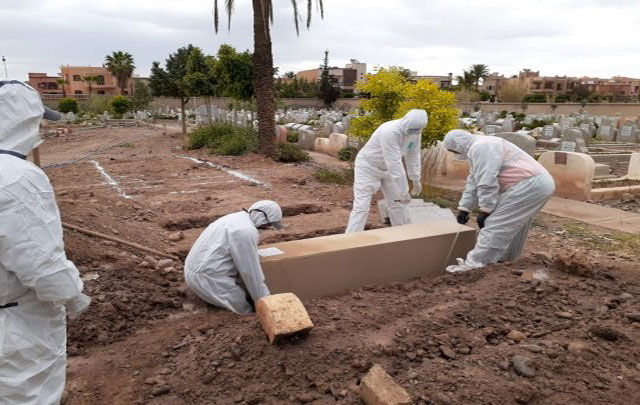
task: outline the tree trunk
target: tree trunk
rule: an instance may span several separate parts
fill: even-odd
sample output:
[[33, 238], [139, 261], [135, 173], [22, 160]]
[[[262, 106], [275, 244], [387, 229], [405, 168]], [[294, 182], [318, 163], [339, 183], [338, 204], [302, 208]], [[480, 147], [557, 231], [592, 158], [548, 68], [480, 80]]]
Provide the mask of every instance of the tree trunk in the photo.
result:
[[254, 29], [254, 53], [253, 57], [254, 67], [254, 89], [256, 97], [257, 109], [259, 150], [261, 153], [274, 158], [276, 150], [275, 135], [275, 104], [273, 84], [273, 64], [272, 47], [268, 15], [268, 10], [263, 10], [261, 0], [252, 0], [253, 7]]
[[181, 96], [181, 112], [182, 132], [185, 142], [185, 146], [188, 145], [188, 140], [186, 126], [186, 105], [185, 98]]

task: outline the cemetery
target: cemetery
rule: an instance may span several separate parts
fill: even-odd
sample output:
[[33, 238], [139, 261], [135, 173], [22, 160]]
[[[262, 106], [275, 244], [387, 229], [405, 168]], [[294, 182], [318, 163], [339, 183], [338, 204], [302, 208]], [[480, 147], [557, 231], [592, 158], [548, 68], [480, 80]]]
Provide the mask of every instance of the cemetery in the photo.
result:
[[[412, 224], [401, 233], [391, 226], [383, 200], [374, 205], [361, 241], [343, 235], [353, 196], [351, 184], [321, 180], [317, 173], [352, 167], [352, 161], [338, 159], [346, 148], [360, 149], [364, 142], [348, 133], [355, 112], [304, 108], [276, 111], [276, 138], [282, 143], [295, 144], [310, 154], [310, 160], [284, 164], [252, 153], [235, 156], [212, 155], [207, 149], [184, 149], [179, 110], [144, 111], [117, 119], [104, 115], [88, 126], [68, 115], [66, 122], [43, 127], [45, 142], [40, 149], [41, 163], [54, 185], [64, 224], [68, 255], [80, 268], [85, 288], [95, 301], [81, 321], [70, 320], [68, 382], [65, 398], [68, 404], [111, 403], [189, 404], [217, 397], [216, 403], [357, 403], [369, 379], [389, 380], [417, 403], [539, 403], [633, 403], [639, 401], [640, 361], [636, 347], [640, 335], [638, 307], [640, 286], [636, 273], [639, 236], [587, 223], [585, 206], [633, 215], [638, 212], [640, 151], [634, 118], [577, 116], [521, 116], [488, 112], [460, 118], [458, 126], [509, 140], [536, 158], [552, 173], [558, 187], [555, 214], [540, 214], [527, 241], [525, 257], [513, 263], [502, 263], [462, 275], [442, 273], [449, 258], [461, 256], [474, 245], [475, 228], [454, 225], [453, 214], [469, 165], [436, 146], [424, 149], [425, 198], [411, 201]], [[274, 199], [282, 204], [285, 228], [261, 233], [261, 248], [275, 247], [291, 253], [283, 259], [264, 257], [263, 267], [273, 293], [294, 292], [302, 301], [313, 324], [306, 337], [272, 346], [253, 315], [242, 316], [207, 305], [183, 284], [182, 263], [198, 235], [215, 219], [262, 199]], [[223, 122], [247, 128], [255, 125], [255, 112], [212, 107], [186, 111], [189, 132], [211, 122]], [[138, 241], [159, 255], [121, 244], [119, 240]], [[383, 359], [387, 376], [365, 374]], [[95, 237], [79, 229], [110, 236], [112, 240]]]

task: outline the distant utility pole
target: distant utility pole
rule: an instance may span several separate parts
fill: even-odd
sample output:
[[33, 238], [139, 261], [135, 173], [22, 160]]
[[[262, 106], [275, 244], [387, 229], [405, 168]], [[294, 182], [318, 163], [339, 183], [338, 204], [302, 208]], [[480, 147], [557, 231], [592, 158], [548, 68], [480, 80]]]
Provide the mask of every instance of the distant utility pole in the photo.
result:
[[7, 71], [6, 60], [5, 56], [2, 56], [2, 61], [4, 65], [5, 76], [8, 80], [8, 75]]

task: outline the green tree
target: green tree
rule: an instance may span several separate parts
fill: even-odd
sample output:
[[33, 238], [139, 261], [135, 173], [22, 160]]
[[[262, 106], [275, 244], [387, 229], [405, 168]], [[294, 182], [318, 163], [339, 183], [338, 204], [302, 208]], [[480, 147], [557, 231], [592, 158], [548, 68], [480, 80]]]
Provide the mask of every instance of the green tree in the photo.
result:
[[448, 91], [438, 89], [437, 85], [428, 80], [420, 80], [415, 83], [408, 82], [401, 74], [397, 68], [379, 70], [376, 74], [367, 75], [367, 81], [356, 86], [361, 93], [367, 93], [370, 97], [362, 102], [361, 107], [365, 114], [355, 118], [352, 122], [350, 133], [367, 140], [378, 126], [389, 120], [400, 118], [411, 109], [418, 108], [426, 110], [429, 115], [429, 123], [423, 132], [423, 144], [427, 144], [443, 137], [450, 130], [456, 128], [458, 112], [455, 107], [455, 101], [454, 94]]
[[140, 80], [135, 80], [133, 88], [133, 93], [131, 101], [133, 110], [138, 111], [147, 109], [153, 99], [151, 91], [149, 87], [145, 82]]
[[134, 60], [130, 53], [121, 51], [115, 51], [110, 55], [105, 56], [105, 66], [110, 73], [115, 77], [121, 90], [121, 94], [125, 94], [125, 88], [135, 69]]
[[456, 76], [457, 86], [459, 90], [472, 90], [474, 89], [475, 79], [472, 73], [468, 71], [464, 70], [462, 75], [460, 75]]
[[66, 85], [68, 84], [68, 80], [65, 79], [65, 78], [61, 78], [56, 80], [57, 84], [58, 84], [62, 87], [63, 97], [64, 98], [68, 97], [67, 96], [66, 91]]
[[321, 74], [319, 86], [319, 93], [318, 97], [322, 99], [326, 107], [329, 108], [336, 101], [340, 94], [340, 90], [334, 87], [330, 73], [329, 61], [328, 56], [329, 53], [327, 49], [325, 52], [325, 57], [323, 63], [320, 67], [321, 71]]
[[164, 69], [160, 66], [159, 62], [153, 62], [151, 70], [150, 85], [153, 95], [157, 97], [162, 96], [180, 98], [181, 102], [181, 112], [182, 132], [185, 139], [185, 144], [188, 143], [186, 127], [186, 104], [188, 101], [188, 92], [185, 85], [184, 80], [187, 73], [187, 64], [189, 56], [195, 47], [190, 44], [188, 46], [180, 48], [166, 59]]
[[219, 49], [214, 69], [214, 74], [217, 80], [217, 94], [237, 100], [246, 101], [250, 100], [254, 94], [254, 90], [253, 55], [248, 51], [240, 53], [230, 45], [222, 44]]
[[89, 94], [91, 97], [93, 90], [93, 84], [98, 82], [99, 79], [97, 75], [86, 75], [88, 76], [83, 76], [82, 79], [85, 83], [87, 83]]
[[130, 100], [126, 97], [122, 96], [115, 96], [112, 100], [111, 104], [115, 113], [121, 116], [123, 114], [131, 110], [132, 104]]
[[296, 74], [292, 71], [288, 71], [290, 72], [285, 72], [284, 76], [285, 78], [289, 78], [292, 79], [296, 77]]
[[77, 113], [79, 112], [78, 104], [77, 100], [70, 98], [61, 98], [58, 104], [58, 110], [65, 114], [70, 112]]
[[213, 70], [215, 68], [216, 62], [214, 58], [210, 56], [205, 56], [200, 49], [196, 47], [192, 51], [189, 56], [187, 61], [186, 72], [184, 79], [184, 85], [189, 95], [201, 97], [205, 98], [205, 106], [207, 111], [208, 123], [212, 123], [210, 99], [215, 93], [216, 81], [214, 77]]
[[[274, 72], [270, 26], [273, 22], [273, 5], [272, 0], [252, 0], [253, 12], [253, 26], [254, 40], [253, 67], [255, 95], [257, 104], [259, 151], [266, 155], [275, 157], [276, 153], [275, 122]], [[291, 0], [293, 11], [296, 33], [299, 33], [299, 13], [297, 1]], [[236, 0], [225, 0], [225, 6], [228, 17], [228, 25], [230, 29], [231, 15]], [[307, 16], [306, 25], [308, 29], [311, 23], [313, 0], [307, 0]], [[219, 23], [218, 0], [214, 0], [214, 25], [217, 33]], [[314, 0], [320, 11], [321, 18], [324, 16], [323, 0]]]
[[475, 64], [470, 67], [469, 73], [473, 76], [475, 88], [477, 92], [480, 80], [483, 80], [487, 78], [489, 74], [489, 67], [484, 64]]

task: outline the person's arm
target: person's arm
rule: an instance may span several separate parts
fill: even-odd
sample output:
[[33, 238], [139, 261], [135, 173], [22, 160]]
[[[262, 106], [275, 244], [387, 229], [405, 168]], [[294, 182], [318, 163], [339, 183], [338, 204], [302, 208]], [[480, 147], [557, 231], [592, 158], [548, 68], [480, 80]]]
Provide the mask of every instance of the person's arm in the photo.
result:
[[463, 193], [459, 203], [458, 209], [469, 213], [475, 208], [477, 201], [477, 195], [476, 184], [473, 175], [473, 167], [470, 168], [471, 171], [467, 178], [466, 185]]
[[246, 229], [242, 229], [234, 232], [229, 235], [229, 247], [232, 258], [237, 269], [251, 297], [255, 301], [270, 294], [265, 282], [265, 278], [262, 270], [260, 264], [257, 245], [258, 241], [256, 235]]
[[421, 175], [421, 136], [419, 135], [417, 136], [410, 136], [407, 155], [405, 156], [405, 160], [407, 171], [408, 177], [413, 181], [420, 181]]
[[479, 210], [489, 214], [495, 209], [499, 195], [500, 187], [498, 177], [502, 166], [504, 150], [501, 144], [497, 143], [487, 143], [478, 145], [470, 149], [469, 154], [470, 159], [473, 163], [473, 170], [476, 188]]
[[395, 200], [398, 200], [409, 194], [409, 189], [407, 179], [402, 159], [402, 155], [401, 144], [398, 138], [402, 135], [396, 134], [394, 130], [393, 132], [385, 132], [380, 138], [380, 144], [388, 176], [393, 183], [393, 187], [397, 194], [391, 197]]
[[56, 305], [62, 305], [82, 295], [83, 283], [74, 264], [66, 258], [59, 213], [52, 190], [32, 192], [18, 182], [0, 190], [0, 228], [3, 232], [0, 236], [0, 265], [6, 270], [15, 274], [23, 286], [34, 290], [38, 299]]

